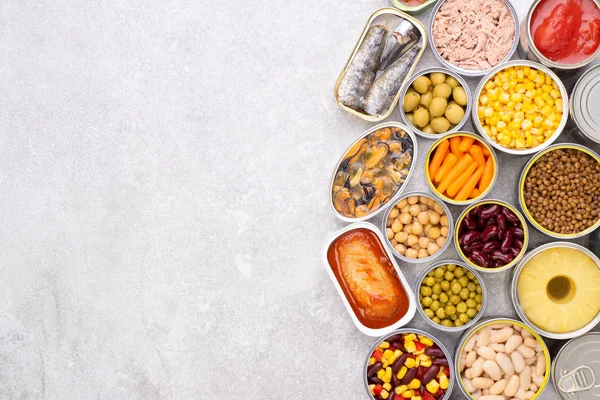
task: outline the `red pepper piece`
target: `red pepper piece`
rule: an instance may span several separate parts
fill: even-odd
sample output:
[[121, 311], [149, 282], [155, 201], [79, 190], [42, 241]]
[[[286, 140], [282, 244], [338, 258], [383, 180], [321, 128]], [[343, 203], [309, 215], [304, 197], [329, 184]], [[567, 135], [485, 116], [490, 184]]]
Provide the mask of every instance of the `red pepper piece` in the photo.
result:
[[416, 349], [416, 351], [419, 351], [425, 349], [427, 346], [420, 342], [416, 341], [414, 342]]
[[435, 396], [434, 398], [433, 395], [431, 395], [428, 391], [424, 391], [423, 394], [423, 400], [435, 400]]
[[420, 381], [422, 379], [425, 369], [423, 366], [419, 366], [418, 368], [417, 377]]
[[383, 352], [381, 350], [377, 349], [373, 352], [373, 355], [372, 355], [377, 361], [381, 361], [383, 354]]
[[378, 396], [381, 392], [383, 390], [383, 386], [381, 384], [377, 384], [373, 389], [374, 394]]

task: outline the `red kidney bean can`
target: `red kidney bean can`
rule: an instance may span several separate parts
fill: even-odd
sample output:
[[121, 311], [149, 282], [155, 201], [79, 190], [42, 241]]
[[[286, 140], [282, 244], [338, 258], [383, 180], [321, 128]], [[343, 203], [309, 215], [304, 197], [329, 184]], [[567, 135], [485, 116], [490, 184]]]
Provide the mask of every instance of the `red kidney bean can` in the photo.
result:
[[551, 371], [552, 383], [556, 392], [561, 400], [587, 400], [600, 399], [600, 332], [593, 332], [573, 339], [566, 343], [561, 349], [553, 361]]

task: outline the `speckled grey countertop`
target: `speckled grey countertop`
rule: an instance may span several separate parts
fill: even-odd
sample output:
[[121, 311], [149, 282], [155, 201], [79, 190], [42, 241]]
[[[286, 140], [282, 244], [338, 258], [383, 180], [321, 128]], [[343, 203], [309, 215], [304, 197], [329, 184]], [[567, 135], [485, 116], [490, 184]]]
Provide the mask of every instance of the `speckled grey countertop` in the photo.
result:
[[[0, 399], [212, 399], [219, 398], [278, 399], [365, 399], [360, 370], [373, 339], [360, 334], [353, 324], [320, 262], [320, 245], [327, 235], [344, 225], [329, 210], [327, 194], [332, 169], [346, 146], [371, 125], [344, 112], [333, 102], [332, 87], [368, 16], [376, 9], [390, 4], [383, 0], [336, 2], [317, 1], [209, 2], [140, 0], [71, 2], [61, 0], [50, 2], [5, 1], [0, 6], [0, 257]], [[490, 196], [516, 202], [516, 178], [527, 159], [499, 155], [500, 179]], [[515, 315], [503, 291], [506, 274], [485, 276], [493, 300], [485, 315]], [[430, 330], [453, 350], [458, 336], [433, 332], [417, 314], [409, 325]], [[425, 266], [400, 264], [411, 285]], [[426, 189], [423, 173], [418, 168], [407, 189]], [[435, 65], [429, 48], [417, 69]], [[419, 163], [432, 142], [420, 141]], [[548, 239], [533, 233], [532, 247]], [[557, 398], [549, 387], [542, 400]], [[443, 257], [457, 257], [452, 248]], [[400, 120], [396, 110], [389, 120]]]

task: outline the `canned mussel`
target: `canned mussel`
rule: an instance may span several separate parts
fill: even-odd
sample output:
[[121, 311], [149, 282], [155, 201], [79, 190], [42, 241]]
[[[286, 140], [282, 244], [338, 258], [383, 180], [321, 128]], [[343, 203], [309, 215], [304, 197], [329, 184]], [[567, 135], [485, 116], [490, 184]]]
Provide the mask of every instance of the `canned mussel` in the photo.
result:
[[520, 204], [527, 218], [537, 229], [551, 237], [573, 239], [590, 233], [600, 225], [600, 159], [596, 153], [582, 145], [565, 143], [551, 146], [535, 155], [526, 165], [521, 175], [519, 187], [519, 198]]
[[587, 400], [600, 398], [600, 385], [597, 384], [600, 380], [600, 333], [595, 332], [573, 339], [563, 346], [555, 358], [552, 364], [552, 381], [555, 389], [561, 400]]
[[423, 400], [445, 400], [449, 399], [454, 383], [453, 375], [454, 371], [454, 365], [449, 352], [441, 342], [430, 334], [420, 330], [411, 328], [397, 330], [383, 337], [370, 349], [364, 368], [364, 382], [371, 399], [380, 400], [403, 398], [413, 399], [417, 397]]

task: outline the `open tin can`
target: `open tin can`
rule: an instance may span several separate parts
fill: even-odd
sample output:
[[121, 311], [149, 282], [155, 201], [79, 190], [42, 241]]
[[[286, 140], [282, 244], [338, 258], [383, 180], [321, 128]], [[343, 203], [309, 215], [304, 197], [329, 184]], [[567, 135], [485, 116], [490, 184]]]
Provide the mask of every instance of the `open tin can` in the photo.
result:
[[[402, 89], [414, 71], [415, 68], [422, 56], [427, 46], [427, 35], [425, 27], [420, 21], [406, 13], [393, 8], [383, 8], [374, 12], [368, 20], [351, 54], [337, 80], [334, 87], [334, 96], [338, 105], [346, 111], [365, 120], [373, 122], [381, 121], [390, 116], [400, 97]], [[390, 105], [388, 110], [379, 115], [370, 115], [363, 111], [354, 109], [343, 104], [338, 95], [339, 86], [347, 71], [350, 65], [354, 59], [371, 26], [379, 24], [383, 25], [387, 28], [394, 26], [402, 20], [406, 20], [413, 24], [418, 30], [421, 36], [420, 42], [421, 48], [415, 58], [411, 67], [407, 72], [403, 82]]]
[[600, 332], [593, 332], [571, 340], [562, 347], [553, 361], [551, 375], [554, 388], [561, 400], [585, 400], [600, 399]]
[[570, 118], [568, 125], [569, 131], [575, 135], [578, 140], [591, 147], [600, 148], [600, 65], [596, 65], [584, 73], [578, 80], [574, 87], [569, 100]]

